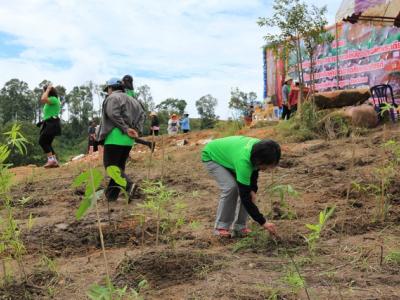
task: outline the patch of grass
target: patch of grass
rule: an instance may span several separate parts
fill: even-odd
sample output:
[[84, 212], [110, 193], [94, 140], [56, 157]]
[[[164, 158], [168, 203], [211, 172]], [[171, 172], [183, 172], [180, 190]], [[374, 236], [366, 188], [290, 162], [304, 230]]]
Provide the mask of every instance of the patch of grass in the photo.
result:
[[288, 270], [286, 274], [282, 279], [284, 283], [288, 285], [292, 292], [297, 294], [299, 291], [305, 287], [305, 280], [295, 271], [291, 269], [289, 270]]
[[269, 244], [273, 242], [265, 231], [258, 226], [256, 227], [252, 227], [252, 232], [245, 237], [241, 238], [238, 242], [234, 244], [232, 251], [234, 253], [245, 250], [252, 250], [256, 252], [261, 250], [265, 250]]
[[386, 263], [400, 266], [400, 251], [392, 251], [387, 255], [385, 256], [384, 260]]

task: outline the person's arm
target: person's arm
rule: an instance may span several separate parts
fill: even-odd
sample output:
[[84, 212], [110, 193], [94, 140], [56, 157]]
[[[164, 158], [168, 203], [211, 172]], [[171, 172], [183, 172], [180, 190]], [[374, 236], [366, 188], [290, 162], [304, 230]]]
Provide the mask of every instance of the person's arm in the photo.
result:
[[40, 101], [42, 103], [51, 104], [49, 100], [49, 93], [52, 87], [53, 86], [49, 85], [46, 90], [42, 95]]
[[251, 182], [250, 187], [251, 185], [251, 191], [252, 191], [256, 193], [257, 193], [258, 189], [258, 185], [257, 183], [259, 175], [259, 171], [257, 169], [255, 172], [254, 170], [251, 176]]
[[252, 194], [256, 194], [251, 190], [251, 186], [241, 184], [240, 182], [236, 182], [238, 183], [239, 191], [241, 202], [250, 216], [265, 229], [271, 234], [276, 236], [277, 232], [275, 224], [268, 222], [255, 204], [255, 199], [252, 199]]
[[246, 210], [254, 221], [255, 221], [261, 225], [263, 225], [266, 223], [266, 219], [252, 200], [251, 193], [252, 190], [250, 185], [246, 185], [242, 184], [239, 182], [237, 182], [238, 184], [240, 198], [242, 203]]

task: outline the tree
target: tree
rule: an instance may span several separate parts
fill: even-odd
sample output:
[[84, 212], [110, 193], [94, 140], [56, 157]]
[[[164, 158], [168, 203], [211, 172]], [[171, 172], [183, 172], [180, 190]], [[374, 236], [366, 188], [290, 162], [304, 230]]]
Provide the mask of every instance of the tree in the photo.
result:
[[170, 115], [174, 113], [179, 115], [183, 115], [186, 107], [187, 106], [187, 102], [185, 100], [181, 99], [172, 98], [168, 98], [157, 105], [156, 108], [160, 111], [165, 111]]
[[66, 99], [69, 105], [69, 109], [71, 116], [71, 120], [72, 126], [75, 132], [80, 133], [83, 129], [87, 127], [89, 123], [89, 119], [93, 119], [93, 95], [90, 87], [84, 85], [79, 87], [76, 86], [67, 94]]
[[[258, 22], [259, 26], [263, 26], [279, 30], [273, 34], [268, 33], [264, 38], [269, 44], [269, 45], [280, 58], [286, 60], [290, 53], [294, 52], [296, 60], [295, 68], [300, 85], [300, 94], [299, 111], [301, 108], [301, 103], [303, 99], [304, 74], [303, 59], [304, 54], [301, 45], [302, 38], [306, 46], [308, 55], [311, 61], [317, 43], [321, 43], [323, 37], [326, 30], [327, 21], [325, 15], [327, 10], [326, 6], [319, 8], [314, 5], [310, 6], [299, 0], [275, 0], [273, 5], [274, 13], [271, 18], [259, 18]], [[312, 66], [311, 72], [315, 72]]]
[[155, 108], [155, 104], [153, 98], [151, 94], [150, 88], [148, 85], [145, 85], [137, 87], [137, 91], [139, 95], [138, 94], [138, 99], [142, 102], [147, 112], [153, 111]]
[[248, 110], [250, 105], [253, 105], [254, 101], [258, 98], [255, 92], [251, 92], [247, 93], [241, 91], [236, 87], [236, 88], [231, 90], [231, 96], [229, 104], [229, 108], [237, 111], [242, 115], [244, 115]]
[[218, 102], [216, 98], [215, 98], [209, 94], [202, 97], [198, 100], [197, 100], [195, 104], [198, 112], [201, 117], [201, 129], [212, 128], [213, 128], [218, 118], [215, 113], [215, 106], [216, 108]]
[[29, 88], [27, 83], [18, 79], [12, 79], [5, 83], [4, 87], [0, 90], [0, 119], [2, 124], [12, 121], [24, 121], [33, 122], [35, 119], [35, 107], [33, 99], [31, 90]]

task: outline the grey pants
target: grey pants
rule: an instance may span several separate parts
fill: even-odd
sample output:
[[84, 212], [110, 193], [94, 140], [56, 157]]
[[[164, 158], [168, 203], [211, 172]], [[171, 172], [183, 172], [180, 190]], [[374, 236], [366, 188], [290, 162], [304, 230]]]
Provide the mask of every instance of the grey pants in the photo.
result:
[[204, 164], [209, 173], [217, 182], [221, 191], [215, 224], [215, 228], [229, 230], [232, 226], [234, 230], [239, 231], [244, 228], [246, 228], [246, 222], [248, 217], [248, 213], [242, 204], [239, 198], [238, 186], [235, 179], [230, 172], [223, 167], [212, 161], [204, 162]]

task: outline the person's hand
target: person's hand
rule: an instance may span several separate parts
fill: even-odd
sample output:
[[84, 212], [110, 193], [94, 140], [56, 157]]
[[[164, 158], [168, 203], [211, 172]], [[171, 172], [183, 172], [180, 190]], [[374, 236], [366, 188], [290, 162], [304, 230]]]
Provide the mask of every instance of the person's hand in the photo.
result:
[[263, 228], [267, 230], [271, 235], [276, 236], [277, 236], [277, 232], [276, 225], [272, 223], [266, 222], [263, 226]]
[[137, 131], [131, 128], [130, 127], [127, 131], [128, 136], [130, 136], [132, 138], [137, 138], [139, 136]]
[[251, 200], [255, 205], [256, 201], [256, 193], [253, 191], [250, 192], [251, 198]]
[[52, 88], [52, 84], [49, 84], [47, 87], [46, 91], [49, 92]]

